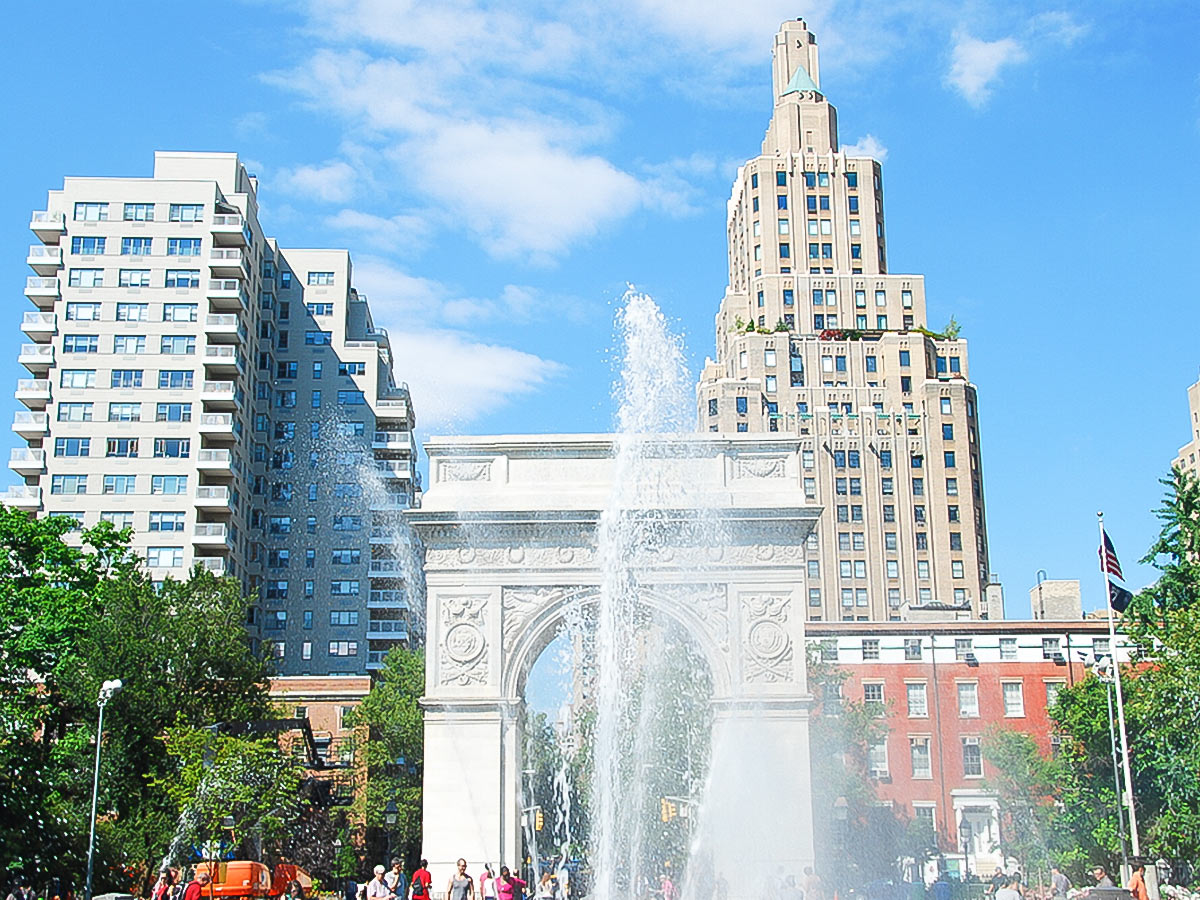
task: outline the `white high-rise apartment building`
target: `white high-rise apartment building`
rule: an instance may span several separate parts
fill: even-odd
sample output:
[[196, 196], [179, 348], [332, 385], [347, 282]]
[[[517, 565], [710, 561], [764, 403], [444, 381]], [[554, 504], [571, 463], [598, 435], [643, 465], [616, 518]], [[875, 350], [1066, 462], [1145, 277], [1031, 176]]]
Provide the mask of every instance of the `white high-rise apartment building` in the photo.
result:
[[1197, 458], [1200, 453], [1200, 380], [1188, 387], [1188, 401], [1190, 421], [1189, 429], [1190, 435], [1189, 441], [1181, 447], [1172, 465], [1173, 467], [1191, 471], [1194, 475], [1200, 472], [1200, 465]]
[[839, 148], [835, 110], [821, 91], [816, 39], [802, 20], [786, 22], [775, 37], [773, 60], [774, 111], [759, 156], [740, 167], [728, 205], [729, 282], [716, 319], [717, 358], [705, 365], [698, 387], [700, 428], [718, 432], [777, 432], [794, 434], [802, 452], [803, 489], [825, 511], [809, 549], [808, 617], [813, 621], [983, 617], [1000, 608], [989, 578], [976, 388], [969, 380], [966, 341], [928, 330], [923, 276], [888, 272], [881, 167], [874, 159], [850, 156]]
[[354, 674], [378, 667], [387, 649], [410, 636], [402, 511], [414, 503], [416, 489], [414, 419], [406, 386], [395, 382], [388, 334], [374, 327], [366, 298], [355, 291], [347, 250], [288, 250], [263, 234], [258, 221], [257, 183], [233, 153], [159, 153], [152, 178], [66, 178], [61, 191], [50, 191], [46, 210], [33, 213], [27, 296], [36, 309], [24, 314], [20, 361], [31, 374], [17, 385], [16, 398], [25, 406], [11, 426], [28, 444], [13, 451], [9, 465], [26, 483], [9, 490], [6, 503], [42, 515], [68, 515], [87, 528], [102, 520], [133, 531], [133, 545], [156, 579], [186, 576], [193, 565], [238, 578], [259, 597], [248, 628], [255, 637], [272, 643], [280, 674]]

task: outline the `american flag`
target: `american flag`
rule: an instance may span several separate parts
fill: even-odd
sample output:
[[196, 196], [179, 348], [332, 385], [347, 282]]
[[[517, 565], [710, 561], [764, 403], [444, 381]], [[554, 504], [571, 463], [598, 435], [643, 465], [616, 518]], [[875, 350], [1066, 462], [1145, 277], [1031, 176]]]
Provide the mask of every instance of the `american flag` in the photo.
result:
[[1102, 543], [1098, 551], [1102, 571], [1123, 581], [1122, 570], [1113, 545], [1106, 532], [1102, 528]]

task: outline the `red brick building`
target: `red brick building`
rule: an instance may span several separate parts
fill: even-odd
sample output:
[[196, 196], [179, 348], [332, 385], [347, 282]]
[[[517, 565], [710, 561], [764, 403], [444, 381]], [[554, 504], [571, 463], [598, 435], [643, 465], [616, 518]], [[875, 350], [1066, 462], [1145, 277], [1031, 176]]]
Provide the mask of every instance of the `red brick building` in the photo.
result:
[[[1032, 734], [1044, 752], [1052, 752], [1052, 738], [1047, 706], [1058, 689], [1088, 676], [1088, 663], [1110, 652], [1107, 624], [1103, 618], [1078, 621], [981, 621], [877, 623], [808, 623], [807, 639], [818, 645], [823, 659], [844, 668], [849, 677], [842, 687], [843, 699], [863, 702], [885, 716], [890, 730], [883, 742], [869, 749], [869, 767], [880, 799], [906, 818], [925, 817], [933, 824], [952, 874], [963, 871], [988, 875], [1001, 860], [994, 849], [1000, 832], [995, 799], [982, 788], [990, 768], [981, 753], [981, 739], [992, 727], [1008, 728]], [[1117, 648], [1120, 661], [1127, 659], [1124, 644]]]

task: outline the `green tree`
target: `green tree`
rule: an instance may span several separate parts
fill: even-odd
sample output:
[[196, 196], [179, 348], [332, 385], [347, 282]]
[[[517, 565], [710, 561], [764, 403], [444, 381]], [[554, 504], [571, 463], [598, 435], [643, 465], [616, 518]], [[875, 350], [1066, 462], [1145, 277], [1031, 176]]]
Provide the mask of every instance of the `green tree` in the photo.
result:
[[[1168, 488], [1162, 506], [1156, 511], [1161, 523], [1161, 532], [1143, 561], [1154, 565], [1161, 572], [1156, 582], [1139, 593], [1122, 618], [1122, 627], [1133, 647], [1134, 661], [1121, 669], [1134, 792], [1143, 853], [1191, 860], [1200, 854], [1200, 716], [1200, 580], [1200, 485], [1191, 473], [1176, 469], [1162, 483]], [[1063, 736], [1069, 769], [1063, 800], [1075, 837], [1090, 861], [1112, 863], [1117, 853], [1114, 814], [1115, 805], [1105, 686], [1094, 677], [1060, 693], [1052, 714]]]
[[[424, 692], [425, 661], [423, 651], [397, 647], [388, 653], [370, 692], [348, 718], [348, 724], [365, 733], [365, 791], [360, 791], [356, 801], [355, 818], [377, 833], [388, 831], [392, 850], [411, 866], [419, 858], [422, 806], [423, 742], [423, 714], [419, 701]], [[389, 801], [396, 804], [397, 818], [395, 826], [387, 826], [385, 816]]]
[[985, 787], [996, 795], [1000, 817], [1000, 846], [1006, 856], [1016, 857], [1028, 877], [1036, 873], [1048, 874], [1049, 867], [1059, 862], [1069, 844], [1062, 832], [1054, 799], [1065, 778], [1060, 760], [1045, 757], [1030, 734], [1004, 729], [994, 729], [984, 736], [982, 751], [994, 773], [985, 782]]
[[63, 540], [71, 521], [53, 517], [38, 519], [0, 508], [0, 719], [6, 726], [0, 730], [0, 869], [75, 880], [83, 868], [88, 834], [98, 688], [104, 680], [120, 676], [127, 685], [106, 710], [97, 844], [97, 890], [146, 885], [174, 836], [180, 812], [175, 801], [153, 785], [175, 769], [162, 737], [169, 725], [200, 726], [222, 721], [245, 721], [269, 716], [266, 663], [249, 645], [244, 628], [247, 604], [237, 583], [197, 571], [187, 582], [169, 582], [156, 590], [122, 535], [105, 523], [82, 534], [78, 546]]

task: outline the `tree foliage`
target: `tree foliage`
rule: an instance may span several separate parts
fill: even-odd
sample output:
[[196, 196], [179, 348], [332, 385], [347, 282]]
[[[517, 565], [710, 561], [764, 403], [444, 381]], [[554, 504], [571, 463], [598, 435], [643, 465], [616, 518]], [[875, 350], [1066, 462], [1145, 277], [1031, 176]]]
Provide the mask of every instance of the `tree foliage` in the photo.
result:
[[146, 884], [174, 836], [179, 816], [176, 800], [155, 786], [175, 770], [163, 737], [168, 726], [197, 727], [221, 721], [245, 721], [269, 716], [266, 661], [250, 650], [243, 624], [248, 604], [237, 583], [198, 570], [187, 582], [168, 582], [157, 590], [128, 547], [127, 537], [104, 523], [82, 534], [79, 543], [63, 540], [71, 521], [54, 517], [34, 519], [21, 512], [0, 508], [0, 773], [0, 871], [77, 880], [85, 862], [100, 683], [121, 677], [126, 687], [107, 705], [103, 743], [96, 871], [97, 891]]
[[1064, 779], [1061, 760], [1044, 756], [1033, 738], [1027, 733], [1004, 729], [994, 729], [985, 736], [982, 751], [994, 773], [985, 782], [985, 787], [996, 795], [1000, 817], [1000, 847], [1004, 856], [1017, 858], [1027, 876], [1035, 872], [1048, 873], [1049, 866], [1059, 862], [1068, 845], [1056, 823], [1057, 808], [1054, 799]]

